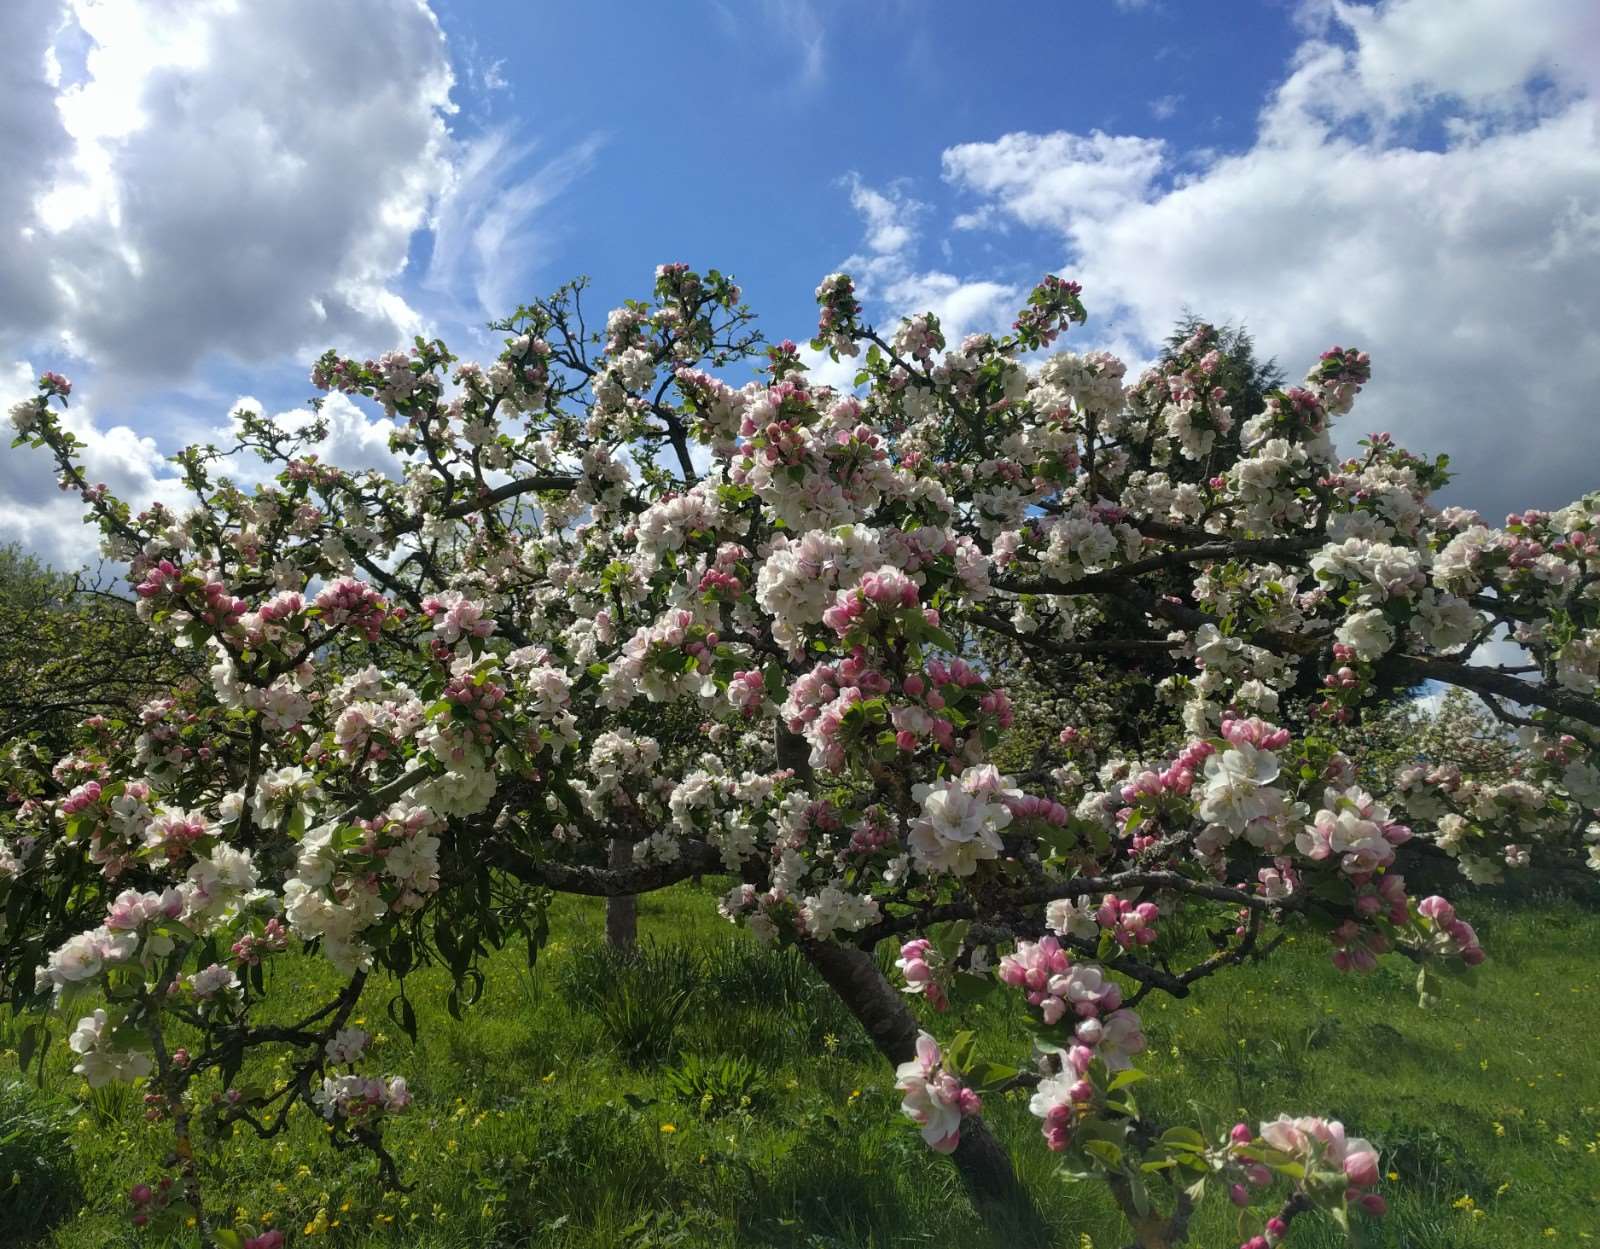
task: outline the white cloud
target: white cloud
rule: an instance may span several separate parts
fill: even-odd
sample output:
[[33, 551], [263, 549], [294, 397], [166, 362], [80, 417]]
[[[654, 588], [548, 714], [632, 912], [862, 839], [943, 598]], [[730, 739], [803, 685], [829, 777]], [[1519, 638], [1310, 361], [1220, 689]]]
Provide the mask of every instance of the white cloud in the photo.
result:
[[1090, 307], [1111, 330], [1156, 341], [1185, 307], [1249, 326], [1264, 354], [1276, 354], [1292, 375], [1333, 343], [1360, 345], [1374, 354], [1374, 382], [1344, 427], [1347, 439], [1384, 426], [1418, 452], [1448, 451], [1461, 475], [1451, 494], [1497, 518], [1512, 507], [1557, 505], [1594, 486], [1600, 441], [1600, 341], [1592, 295], [1600, 286], [1600, 111], [1593, 93], [1600, 60], [1600, 11], [1585, 0], [1522, 6], [1507, 0], [1396, 0], [1379, 6], [1319, 5], [1324, 25], [1297, 50], [1286, 79], [1265, 104], [1254, 146], [1187, 172], [1181, 157], [1159, 140], [1129, 135], [1015, 134], [945, 152], [945, 177], [982, 198], [975, 210], [1062, 235]]
[[851, 205], [861, 215], [866, 226], [866, 244], [872, 253], [889, 256], [904, 251], [914, 244], [917, 237], [914, 220], [926, 207], [909, 198], [896, 186], [886, 192], [875, 189], [865, 184], [856, 173], [852, 173], [843, 180], [850, 190]]
[[[72, 568], [94, 563], [98, 559], [99, 531], [82, 523], [86, 509], [76, 494], [59, 490], [53, 464], [45, 453], [17, 449], [0, 455], [0, 499], [4, 502], [7, 540], [15, 541], [57, 567]], [[81, 465], [90, 483], [103, 483], [138, 510], [159, 499], [169, 506], [181, 506], [182, 487], [152, 438], [141, 436], [124, 424], [101, 429], [89, 406], [75, 398], [61, 417], [62, 426], [82, 442]], [[14, 402], [33, 393], [34, 372], [26, 362], [18, 362], [0, 381], [0, 409], [9, 409]]]
[[[852, 275], [869, 321], [893, 328], [902, 317], [926, 311], [937, 315], [947, 341], [954, 345], [971, 332], [995, 329], [997, 324], [1009, 324], [1023, 295], [1021, 287], [988, 278], [961, 278], [945, 271], [917, 267], [917, 250], [922, 238], [915, 222], [928, 211], [926, 205], [910, 197], [900, 182], [875, 189], [853, 172], [841, 181], [863, 223], [865, 250], [847, 257], [838, 268]], [[833, 363], [826, 354], [804, 350], [801, 355], [814, 381], [849, 389], [857, 369], [857, 362], [847, 359]]]
[[[76, 494], [59, 490], [51, 461], [45, 453], [19, 449], [0, 456], [0, 495], [6, 513], [6, 536], [57, 567], [72, 568], [95, 564], [99, 559], [99, 528], [83, 521], [87, 510]], [[101, 425], [90, 400], [75, 396], [61, 416], [62, 426], [82, 443], [79, 461], [89, 482], [102, 483], [137, 512], [158, 501], [182, 516], [195, 502], [155, 438], [138, 433], [125, 424]], [[373, 468], [397, 479], [402, 475], [402, 461], [388, 450], [392, 421], [372, 416], [343, 393], [325, 396], [320, 412], [327, 434], [304, 450], [349, 472]], [[240, 427], [231, 415], [244, 407], [260, 414], [264, 407], [253, 397], [241, 396], [228, 406], [228, 417], [201, 432], [196, 440], [226, 448], [235, 444]], [[234, 482], [248, 489], [272, 477], [274, 469], [249, 452], [229, 460], [225, 472]], [[34, 371], [21, 361], [0, 378], [0, 411], [33, 392]], [[307, 408], [275, 413], [273, 419], [291, 432], [306, 429], [317, 417]]]
[[15, 233], [0, 252], [0, 356], [63, 347], [126, 378], [177, 379], [214, 353], [251, 362], [336, 344], [347, 348], [387, 346], [422, 327], [422, 318], [395, 290], [412, 238], [450, 174], [451, 73], [442, 33], [422, 0], [274, 0], [269, 5], [220, 0], [30, 0], [3, 5], [7, 51], [18, 71], [0, 104], [8, 176], [0, 223]]
[[[827, 31], [823, 18], [811, 0], [761, 0], [758, 6], [753, 0], [711, 0], [711, 5], [726, 35], [770, 58], [776, 54], [793, 88], [801, 92], [809, 92], [820, 86], [827, 77]], [[761, 20], [753, 20], [758, 12]]]
[[[231, 442], [218, 376], [245, 374], [271, 387], [270, 371], [300, 369], [329, 345], [354, 354], [378, 353], [442, 322], [453, 332], [513, 310], [517, 283], [543, 243], [534, 215], [592, 165], [602, 140], [596, 135], [529, 167], [534, 148], [501, 127], [464, 142], [451, 133], [453, 73], [443, 33], [425, 0], [2, 0], [0, 36], [9, 64], [0, 108], [0, 366], [0, 388], [11, 400], [31, 391], [31, 361], [75, 375], [79, 385], [65, 423], [85, 442], [85, 467], [133, 506], [185, 503], [165, 456], [184, 440]], [[0, 453], [0, 496], [10, 534], [47, 558], [67, 565], [93, 558], [99, 541], [75, 498], [57, 491], [45, 456], [23, 449]], [[318, 453], [342, 466], [398, 470], [386, 447], [389, 425], [335, 394], [322, 407], [331, 431]], [[471, 94], [504, 88], [501, 62], [488, 62], [469, 44], [463, 50]], [[434, 234], [428, 274], [405, 272], [419, 231]], [[152, 410], [152, 394], [186, 395], [195, 411]], [[102, 415], [133, 411], [154, 438]], [[261, 466], [242, 462], [231, 470], [240, 481], [258, 481]], [[403, 292], [419, 289], [428, 303], [414, 308]], [[278, 417], [291, 425], [310, 419], [301, 411]]]
[[[463, 146], [433, 218], [433, 251], [424, 285], [439, 301], [429, 309], [436, 314], [474, 323], [509, 315], [522, 300], [521, 284], [545, 240], [532, 224], [537, 213], [593, 167], [605, 137], [594, 134], [522, 176], [519, 172], [536, 150], [536, 143], [517, 141], [509, 129], [497, 127]], [[449, 302], [470, 287], [476, 305], [451, 308]]]

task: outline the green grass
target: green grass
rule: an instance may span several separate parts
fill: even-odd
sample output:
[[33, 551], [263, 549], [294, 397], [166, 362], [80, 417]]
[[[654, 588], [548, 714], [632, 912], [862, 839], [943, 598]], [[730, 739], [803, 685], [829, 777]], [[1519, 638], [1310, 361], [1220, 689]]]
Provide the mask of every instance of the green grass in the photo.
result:
[[[512, 951], [498, 958], [483, 998], [458, 1025], [445, 1016], [443, 978], [420, 972], [407, 985], [421, 1028], [415, 1045], [385, 1015], [391, 988], [376, 984], [356, 1013], [376, 1036], [376, 1066], [408, 1076], [417, 1104], [391, 1126], [389, 1142], [414, 1190], [388, 1194], [365, 1154], [330, 1151], [309, 1114], [274, 1141], [236, 1140], [206, 1182], [244, 1220], [284, 1227], [293, 1245], [486, 1247], [532, 1245], [595, 1249], [748, 1245], [803, 1249], [864, 1246], [1120, 1247], [1122, 1224], [1098, 1186], [1060, 1183], [1021, 1094], [990, 1100], [986, 1114], [1010, 1148], [1050, 1230], [975, 1216], [948, 1162], [930, 1155], [897, 1112], [891, 1074], [852, 1021], [792, 952], [763, 953], [713, 915], [710, 882], [643, 899], [644, 967], [622, 968], [602, 949], [600, 904], [564, 899], [552, 915], [552, 943], [532, 973]], [[1335, 1115], [1383, 1147], [1392, 1216], [1361, 1228], [1359, 1244], [1414, 1249], [1493, 1249], [1600, 1244], [1600, 916], [1565, 902], [1518, 910], [1479, 902], [1471, 911], [1492, 958], [1471, 980], [1449, 982], [1442, 1006], [1422, 1012], [1403, 965], [1360, 979], [1339, 976], [1318, 944], [1287, 945], [1272, 961], [1203, 983], [1192, 1000], [1146, 1002], [1148, 1107], [1212, 1126], [1284, 1111]], [[57, 1045], [45, 1088], [24, 1095], [0, 1077], [0, 1243], [82, 1249], [136, 1245], [124, 1193], [159, 1172], [166, 1133], [143, 1126], [137, 1093], [86, 1090]], [[1016, 1062], [1028, 1044], [1015, 1014], [989, 1003], [934, 1029], [979, 1028], [986, 1056]], [[1230, 1209], [1207, 1208], [1190, 1243], [1229, 1249], [1239, 1240]], [[274, 972], [310, 987], [326, 975], [313, 959]], [[1332, 1229], [1301, 1228], [1291, 1242], [1314, 1248], [1342, 1243]]]

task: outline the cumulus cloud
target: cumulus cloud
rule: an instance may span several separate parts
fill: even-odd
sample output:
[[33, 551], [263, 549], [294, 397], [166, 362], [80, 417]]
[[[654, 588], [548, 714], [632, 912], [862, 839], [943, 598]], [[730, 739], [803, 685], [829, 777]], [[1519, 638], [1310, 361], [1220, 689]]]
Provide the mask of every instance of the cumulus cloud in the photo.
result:
[[[512, 289], [541, 246], [535, 214], [594, 164], [602, 135], [543, 158], [507, 126], [458, 136], [450, 51], [427, 0], [271, 0], [8, 0], [0, 5], [0, 42], [8, 51], [0, 82], [0, 231], [0, 387], [9, 402], [32, 389], [30, 362], [75, 374], [79, 386], [66, 424], [84, 441], [87, 470], [134, 506], [183, 503], [165, 456], [187, 439], [227, 441], [229, 427], [216, 376], [274, 387], [269, 370], [299, 371], [329, 345], [356, 355], [374, 354], [444, 325], [454, 335], [513, 308]], [[68, 565], [92, 559], [99, 541], [75, 499], [57, 491], [43, 455], [21, 450], [0, 454], [0, 494], [12, 536], [48, 559]], [[343, 466], [399, 469], [386, 447], [390, 424], [333, 395], [322, 409], [331, 433], [320, 453]], [[465, 47], [468, 97], [505, 88], [500, 65]], [[152, 414], [152, 395], [187, 394], [200, 412]], [[427, 273], [409, 273], [419, 236], [431, 239]], [[251, 465], [240, 464], [236, 478], [254, 482]]]
[[841, 267], [856, 279], [858, 293], [873, 314], [894, 321], [906, 315], [930, 311], [939, 317], [947, 339], [954, 343], [969, 332], [994, 328], [998, 320], [1008, 323], [1022, 291], [1014, 285], [982, 278], [964, 279], [937, 269], [921, 269], [917, 262], [922, 237], [918, 222], [928, 211], [927, 205], [911, 197], [900, 182], [874, 189], [853, 172], [842, 183], [849, 190], [851, 204], [863, 221], [865, 250], [848, 257]]
[[[902, 182], [874, 188], [852, 172], [841, 181], [863, 223], [863, 249], [846, 258], [838, 267], [852, 276], [869, 320], [892, 326], [905, 316], [928, 311], [937, 315], [947, 340], [953, 344], [969, 333], [1009, 324], [1024, 293], [1019, 286], [986, 278], [961, 278], [942, 270], [919, 267], [918, 256], [922, 237], [918, 221], [928, 213], [928, 205], [911, 197]], [[801, 353], [815, 381], [846, 388], [851, 386], [857, 367], [853, 360], [832, 361], [824, 354], [805, 350]]]
[[22, 0], [1, 6], [0, 25], [15, 80], [0, 98], [0, 150], [8, 170], [0, 218], [14, 233], [0, 253], [0, 351], [7, 359], [63, 347], [125, 379], [182, 377], [213, 354], [249, 362], [336, 345], [348, 348], [387, 346], [422, 327], [422, 318], [396, 291], [412, 237], [450, 177], [451, 69], [440, 28], [422, 0], [274, 0], [269, 5], [210, 0]]
[[1592, 300], [1600, 281], [1600, 10], [1587, 0], [1555, 0], [1529, 7], [1506, 0], [1397, 0], [1370, 6], [1334, 2], [1305, 7], [1307, 36], [1261, 112], [1256, 139], [1247, 150], [1195, 164], [1163, 141], [1134, 135], [1018, 133], [945, 151], [944, 176], [977, 199], [964, 224], [1007, 221], [1060, 234], [1103, 334], [1126, 333], [1154, 343], [1185, 307], [1248, 326], [1262, 349], [1296, 372], [1332, 343], [1360, 345], [1374, 353], [1374, 382], [1345, 426], [1346, 439], [1384, 427], [1418, 451], [1448, 451], [1460, 476], [1449, 494], [1497, 519], [1513, 507], [1558, 505], [1593, 485], [1600, 440], [1600, 335]]
[[[7, 538], [61, 569], [92, 566], [100, 559], [98, 527], [85, 521], [87, 509], [75, 493], [61, 491], [46, 453], [18, 450], [0, 455], [0, 500], [4, 500]], [[182, 516], [195, 502], [158, 440], [121, 423], [104, 422], [91, 399], [75, 396], [61, 416], [61, 425], [81, 442], [80, 461], [88, 482], [106, 484], [112, 493], [138, 511], [158, 501]], [[403, 475], [403, 460], [388, 449], [393, 422], [370, 414], [348, 396], [336, 392], [326, 396], [319, 411], [327, 433], [305, 451], [349, 471], [375, 469], [397, 479]], [[240, 428], [234, 415], [244, 408], [261, 415], [266, 408], [253, 397], [241, 396], [228, 407], [229, 417], [200, 432], [196, 441], [226, 448], [235, 444]], [[34, 373], [26, 362], [18, 362], [0, 376], [0, 411], [33, 394]], [[231, 459], [226, 473], [236, 483], [248, 489], [272, 476], [271, 468], [252, 454]], [[304, 431], [318, 417], [307, 408], [274, 413], [272, 419], [288, 431]]]
[[[51, 564], [67, 569], [95, 563], [99, 544], [98, 532], [82, 523], [86, 509], [76, 494], [60, 491], [50, 460], [44, 454], [18, 450], [0, 454], [0, 500], [4, 500], [7, 540], [17, 542]], [[115, 494], [142, 507], [159, 500], [171, 506], [180, 503], [181, 485], [152, 438], [142, 436], [124, 424], [101, 428], [89, 406], [75, 399], [61, 418], [63, 426], [84, 444], [81, 455], [85, 474], [91, 482], [105, 482]], [[0, 410], [33, 393], [34, 373], [26, 362], [17, 362], [0, 379]]]

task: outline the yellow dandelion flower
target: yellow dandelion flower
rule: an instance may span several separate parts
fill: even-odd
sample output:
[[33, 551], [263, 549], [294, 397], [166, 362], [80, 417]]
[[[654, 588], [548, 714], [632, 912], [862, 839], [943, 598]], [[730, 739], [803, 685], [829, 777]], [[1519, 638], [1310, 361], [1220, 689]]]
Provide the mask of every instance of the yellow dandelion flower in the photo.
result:
[[329, 1229], [329, 1220], [327, 1211], [325, 1207], [319, 1208], [313, 1219], [304, 1226], [303, 1235], [310, 1237], [325, 1234]]
[[676, 1126], [671, 1123], [662, 1123], [659, 1130], [663, 1134], [672, 1134], [677, 1131]]

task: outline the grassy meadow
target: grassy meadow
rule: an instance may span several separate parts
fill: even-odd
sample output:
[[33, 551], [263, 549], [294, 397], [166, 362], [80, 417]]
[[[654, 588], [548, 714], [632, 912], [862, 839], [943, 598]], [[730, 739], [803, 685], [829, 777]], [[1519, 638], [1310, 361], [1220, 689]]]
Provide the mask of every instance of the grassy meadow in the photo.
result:
[[[976, 1216], [949, 1163], [930, 1154], [898, 1112], [891, 1071], [794, 954], [764, 951], [715, 916], [711, 881], [642, 899], [643, 958], [619, 969], [602, 950], [602, 904], [562, 898], [552, 913], [552, 941], [532, 972], [514, 951], [500, 956], [482, 1000], [457, 1024], [445, 1016], [443, 976], [420, 972], [407, 983], [421, 1026], [415, 1045], [386, 1016], [391, 987], [375, 984], [356, 1015], [375, 1036], [375, 1068], [406, 1075], [417, 1100], [387, 1135], [412, 1191], [386, 1192], [368, 1155], [330, 1150], [310, 1114], [276, 1140], [237, 1139], [207, 1183], [246, 1223], [284, 1228], [291, 1246], [558, 1247], [573, 1249], [740, 1246], [810, 1249], [901, 1246], [1116, 1249], [1123, 1225], [1100, 1186], [1063, 1184], [1020, 1092], [985, 1107], [1035, 1197], [1038, 1215]], [[1146, 1110], [1213, 1125], [1285, 1111], [1332, 1114], [1382, 1146], [1391, 1216], [1357, 1227], [1356, 1244], [1414, 1249], [1497, 1249], [1600, 1244], [1600, 913], [1563, 901], [1518, 910], [1481, 901], [1469, 910], [1492, 957], [1470, 980], [1449, 982], [1442, 1005], [1423, 1012], [1403, 964], [1361, 978], [1339, 976], [1321, 944], [1289, 944], [1270, 961], [1204, 982], [1188, 1001], [1147, 1000]], [[157, 1174], [167, 1131], [145, 1129], [139, 1095], [124, 1087], [89, 1091], [58, 1042], [44, 1089], [17, 1085], [14, 1055], [0, 1057], [0, 1244], [92, 1249], [143, 1244], [128, 1225], [127, 1188]], [[976, 1027], [988, 1056], [1016, 1063], [1028, 1046], [1018, 1018], [994, 999], [935, 1028]], [[1239, 1241], [1232, 1210], [1212, 1201], [1197, 1220], [1192, 1245], [1230, 1249]], [[1336, 1229], [1300, 1225], [1290, 1243], [1313, 1248], [1344, 1243]], [[305, 959], [272, 972], [318, 981], [321, 965]]]

